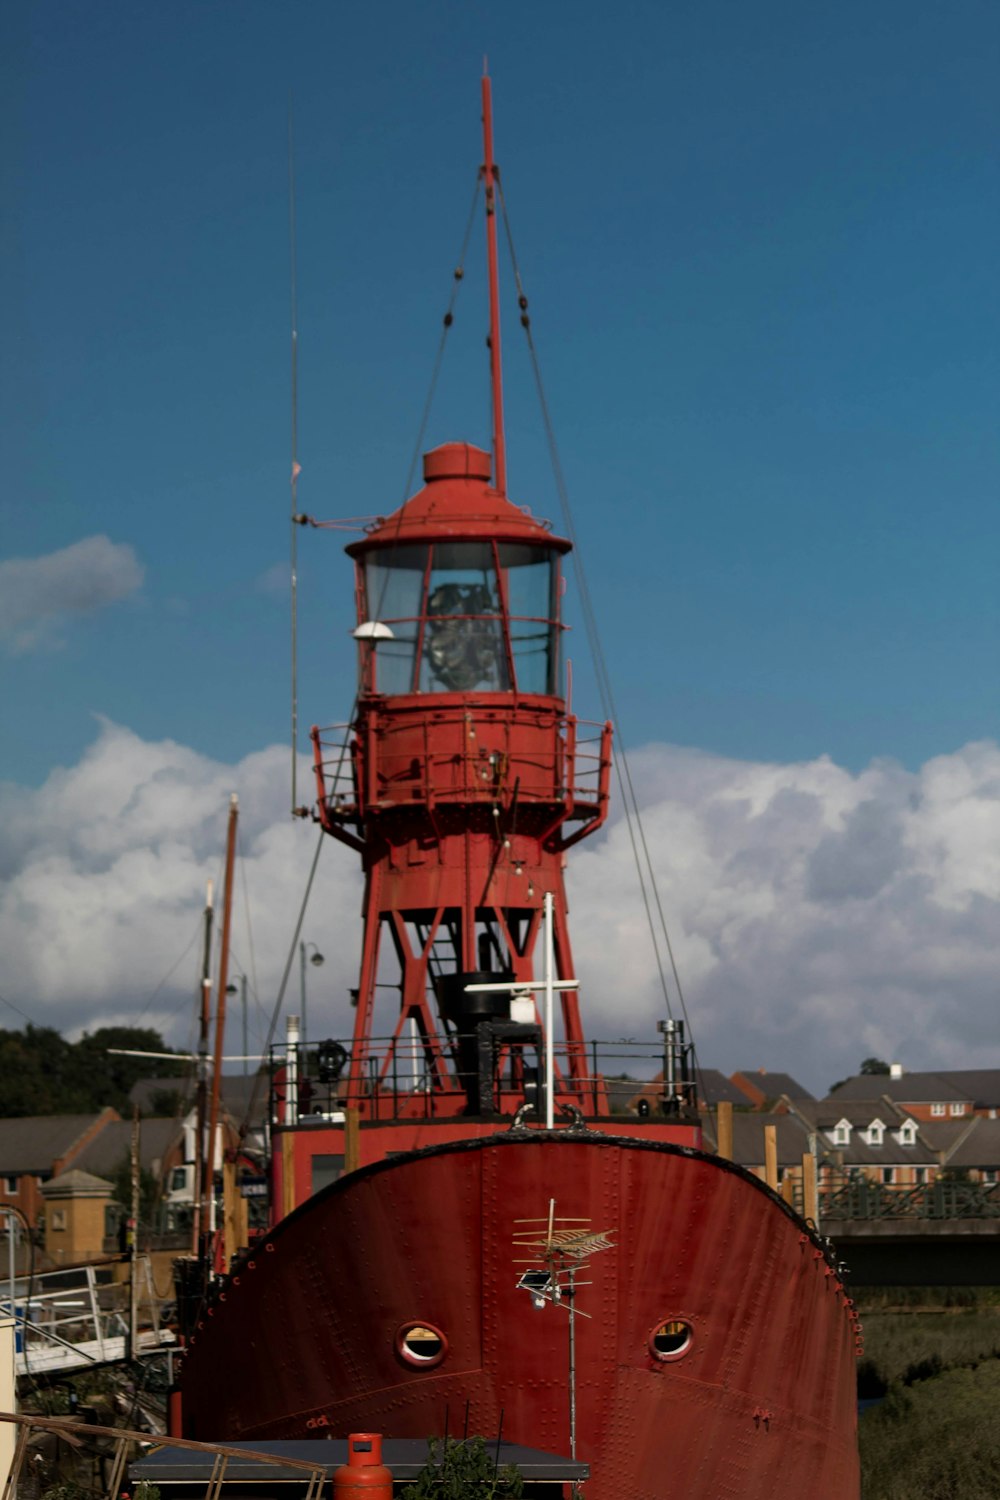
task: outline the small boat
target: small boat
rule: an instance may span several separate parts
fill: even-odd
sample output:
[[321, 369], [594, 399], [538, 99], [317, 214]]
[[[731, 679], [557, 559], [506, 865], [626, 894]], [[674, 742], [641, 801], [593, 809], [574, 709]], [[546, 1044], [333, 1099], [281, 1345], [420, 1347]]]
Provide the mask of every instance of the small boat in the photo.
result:
[[580, 1016], [563, 875], [568, 849], [600, 828], [609, 812], [611, 724], [584, 725], [569, 711], [560, 684], [563, 572], [572, 545], [508, 496], [503, 425], [497, 247], [498, 192], [489, 78], [483, 78], [484, 161], [493, 407], [492, 451], [453, 441], [424, 455], [424, 487], [346, 549], [354, 561], [359, 690], [350, 723], [338, 731], [313, 730], [317, 822], [363, 861], [364, 927], [353, 1037], [310, 1044], [292, 1022], [273, 1077], [271, 1116], [273, 1224], [211, 1293], [187, 1344], [171, 1413], [174, 1434], [213, 1442], [342, 1437], [359, 1429], [405, 1439], [462, 1430], [570, 1456], [589, 1465], [589, 1500], [857, 1499], [855, 1371], [860, 1326], [828, 1241], [756, 1176], [703, 1149], [688, 1042], [681, 1019], [666, 1019], [647, 1053], [663, 1084], [641, 1090], [641, 1113], [618, 1113], [608, 1049], [587, 1040]]

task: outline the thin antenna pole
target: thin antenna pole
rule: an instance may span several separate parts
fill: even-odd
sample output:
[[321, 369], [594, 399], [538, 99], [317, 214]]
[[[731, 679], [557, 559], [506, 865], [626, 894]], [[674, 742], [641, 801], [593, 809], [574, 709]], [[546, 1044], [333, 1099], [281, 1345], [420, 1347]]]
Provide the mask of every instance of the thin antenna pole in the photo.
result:
[[496, 491], [506, 497], [506, 464], [503, 408], [496, 208], [497, 169], [493, 157], [493, 131], [490, 77], [484, 72], [482, 80], [482, 96], [484, 139], [484, 169], [490, 316], [490, 351], [493, 423], [494, 477]]
[[200, 1019], [197, 1076], [195, 1166], [195, 1196], [192, 1233], [194, 1254], [198, 1256], [204, 1215], [205, 1137], [208, 1109], [207, 1085], [211, 979], [210, 979], [213, 912], [213, 885], [210, 880], [207, 885], [206, 902], [203, 919], [204, 927], [202, 974], [200, 986]]
[[292, 104], [290, 96], [288, 112], [288, 170], [290, 269], [290, 347], [291, 455], [290, 488], [291, 511], [290, 524], [291, 658], [291, 811], [294, 817], [297, 809], [297, 534], [298, 524], [297, 482], [301, 470], [297, 458], [298, 447], [297, 300], [294, 148]]

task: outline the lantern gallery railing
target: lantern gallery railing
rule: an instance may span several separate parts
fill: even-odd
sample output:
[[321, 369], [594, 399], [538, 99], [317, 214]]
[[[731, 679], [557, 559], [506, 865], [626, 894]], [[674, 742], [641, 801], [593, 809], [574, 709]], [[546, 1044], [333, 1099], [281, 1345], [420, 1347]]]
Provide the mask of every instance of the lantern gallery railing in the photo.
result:
[[[440, 726], [425, 721], [405, 735], [377, 738], [377, 760], [361, 767], [351, 726], [342, 724], [312, 730], [318, 802], [333, 819], [358, 819], [377, 794], [381, 805], [395, 800], [432, 805], [454, 797], [464, 802], [535, 802], [578, 807], [577, 816], [589, 815], [605, 804], [610, 766], [610, 736], [606, 725], [565, 716], [559, 720], [560, 736], [518, 741], [507, 726], [483, 714], [463, 715], [455, 720], [455, 739], [443, 741]], [[496, 749], [483, 749], [497, 739]]]

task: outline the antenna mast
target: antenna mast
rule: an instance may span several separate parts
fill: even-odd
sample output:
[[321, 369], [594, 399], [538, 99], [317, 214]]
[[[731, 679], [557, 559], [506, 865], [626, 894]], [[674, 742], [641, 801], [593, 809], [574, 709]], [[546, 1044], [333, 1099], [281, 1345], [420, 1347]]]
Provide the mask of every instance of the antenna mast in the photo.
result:
[[482, 83], [482, 97], [484, 140], [484, 167], [490, 318], [489, 348], [490, 352], [493, 419], [494, 482], [497, 492], [504, 497], [507, 492], [503, 407], [496, 209], [496, 187], [498, 172], [493, 156], [493, 127], [490, 77], [484, 72]]
[[295, 192], [293, 118], [290, 97], [288, 117], [288, 177], [289, 201], [290, 281], [291, 472], [290, 487], [291, 510], [290, 545], [291, 632], [291, 811], [294, 817], [297, 811], [297, 530], [300, 523], [297, 498], [297, 484], [301, 469], [297, 460], [298, 440], [298, 369]]

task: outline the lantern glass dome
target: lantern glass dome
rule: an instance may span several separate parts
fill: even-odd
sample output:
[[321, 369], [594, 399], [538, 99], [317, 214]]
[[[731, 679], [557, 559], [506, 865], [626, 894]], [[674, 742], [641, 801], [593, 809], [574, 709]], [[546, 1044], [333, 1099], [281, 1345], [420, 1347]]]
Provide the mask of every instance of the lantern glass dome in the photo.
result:
[[391, 638], [377, 639], [373, 689], [380, 694], [471, 692], [510, 692], [553, 694], [556, 690], [558, 630], [558, 554], [554, 549], [523, 543], [483, 540], [442, 541], [420, 544], [406, 543], [373, 552], [365, 559], [363, 617], [391, 628]]

